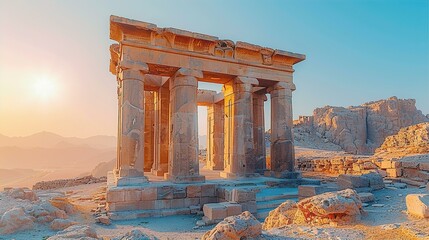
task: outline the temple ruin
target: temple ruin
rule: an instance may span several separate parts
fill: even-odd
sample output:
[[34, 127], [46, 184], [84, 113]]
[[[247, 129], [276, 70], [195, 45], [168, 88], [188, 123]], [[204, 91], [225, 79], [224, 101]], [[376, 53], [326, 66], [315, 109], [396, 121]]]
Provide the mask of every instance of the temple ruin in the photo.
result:
[[[221, 40], [216, 37], [173, 28], [160, 28], [153, 24], [112, 16], [110, 20], [110, 38], [119, 43], [111, 45], [110, 72], [116, 76], [118, 99], [118, 137], [116, 166], [110, 178], [107, 200], [110, 211], [145, 209], [140, 202], [160, 200], [159, 186], [146, 180], [145, 172], [150, 172], [157, 176], [164, 176], [163, 186], [183, 186], [188, 187], [212, 185], [199, 172], [198, 147], [198, 123], [197, 106], [208, 106], [207, 126], [208, 130], [207, 168], [220, 171], [221, 178], [235, 180], [246, 179], [262, 176], [278, 179], [297, 179], [299, 175], [294, 168], [294, 158], [292, 102], [292, 92], [296, 89], [293, 80], [293, 65], [304, 60], [305, 55], [263, 47], [239, 41]], [[270, 159], [266, 158], [264, 115], [264, 104], [268, 94], [271, 100], [271, 136]], [[199, 89], [198, 82], [209, 82], [223, 85], [221, 92]], [[158, 193], [148, 199], [141, 195], [150, 194], [147, 188], [158, 187]], [[145, 189], [141, 194], [127, 193], [131, 189]], [[183, 195], [182, 199], [190, 198], [188, 188]], [[216, 193], [207, 197], [217, 198]], [[157, 209], [155, 205], [146, 209]], [[201, 198], [197, 205], [203, 205]]]

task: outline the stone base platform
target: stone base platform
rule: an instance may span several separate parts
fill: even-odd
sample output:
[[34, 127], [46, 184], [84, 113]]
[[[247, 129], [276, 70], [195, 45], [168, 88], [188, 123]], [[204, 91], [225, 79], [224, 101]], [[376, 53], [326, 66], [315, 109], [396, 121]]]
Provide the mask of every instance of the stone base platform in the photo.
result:
[[106, 206], [109, 217], [113, 220], [119, 220], [149, 217], [159, 217], [173, 215], [194, 214], [201, 213], [204, 204], [211, 203], [216, 203], [228, 201], [233, 202], [238, 202], [243, 205], [243, 209], [253, 212], [256, 211], [256, 197], [250, 192], [258, 192], [260, 189], [272, 187], [297, 187], [303, 184], [320, 184], [319, 180], [305, 179], [282, 179], [260, 176], [262, 177], [246, 178], [233, 180], [219, 179], [198, 183], [173, 183], [168, 181], [150, 182], [146, 182], [139, 185], [125, 186], [116, 186], [113, 181], [108, 180], [108, 184], [106, 196]]

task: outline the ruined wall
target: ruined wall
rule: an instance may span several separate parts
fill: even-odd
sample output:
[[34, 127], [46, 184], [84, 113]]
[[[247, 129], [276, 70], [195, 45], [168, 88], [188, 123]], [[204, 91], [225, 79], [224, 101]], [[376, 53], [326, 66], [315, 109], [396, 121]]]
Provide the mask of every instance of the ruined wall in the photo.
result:
[[424, 116], [421, 111], [417, 110], [415, 105], [416, 101], [413, 99], [399, 99], [393, 96], [389, 99], [366, 103], [359, 106], [347, 107], [349, 108], [328, 106], [321, 108], [314, 109], [313, 115], [314, 119], [313, 126], [316, 132], [322, 137], [327, 139], [332, 142], [341, 146], [345, 151], [356, 154], [369, 154], [374, 153], [375, 149], [381, 145], [386, 137], [397, 133], [401, 128], [416, 124], [423, 122], [429, 122], [428, 117]]

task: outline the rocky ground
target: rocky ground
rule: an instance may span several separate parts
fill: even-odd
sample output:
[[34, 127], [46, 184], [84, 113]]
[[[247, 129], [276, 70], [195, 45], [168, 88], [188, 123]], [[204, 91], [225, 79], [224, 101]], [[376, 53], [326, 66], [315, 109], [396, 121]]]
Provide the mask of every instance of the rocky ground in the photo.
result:
[[[207, 232], [211, 230], [214, 226], [207, 226], [197, 227], [195, 223], [203, 217], [198, 215], [176, 216], [157, 218], [148, 218], [124, 221], [113, 221], [109, 226], [96, 222], [96, 212], [101, 212], [104, 201], [105, 183], [96, 183], [53, 190], [36, 190], [37, 200], [30, 196], [26, 199], [15, 198], [5, 192], [0, 193], [0, 215], [16, 207], [22, 207], [29, 217], [31, 216], [29, 209], [34, 209], [45, 204], [53, 199], [63, 199], [63, 204], [58, 207], [65, 209], [64, 205], [71, 204], [74, 210], [65, 210], [66, 216], [60, 216], [73, 224], [77, 224], [76, 228], [86, 225], [93, 229], [94, 236], [105, 239], [113, 239], [124, 236], [132, 230], [138, 230], [150, 237], [155, 237], [159, 239], [199, 239]], [[417, 193], [428, 193], [427, 189], [409, 186], [403, 189], [389, 186], [381, 190], [374, 191], [375, 201], [368, 204], [363, 204], [363, 212], [360, 220], [356, 223], [337, 226], [331, 225], [320, 226], [308, 224], [294, 224], [262, 231], [262, 235], [258, 235], [257, 239], [422, 239], [429, 238], [429, 221], [408, 216], [405, 200], [406, 195]], [[52, 229], [53, 222], [41, 221], [40, 217], [32, 219], [34, 224], [27, 229], [23, 229], [11, 234], [0, 235], [0, 239], [42, 239], [55, 239], [56, 234], [63, 233]], [[333, 179], [326, 178], [324, 181], [334, 185]], [[72, 236], [82, 236], [75, 233], [80, 231], [75, 229]], [[91, 231], [82, 231], [91, 236]], [[136, 237], [140, 232], [132, 232]], [[130, 239], [140, 239], [138, 238], [126, 238]]]

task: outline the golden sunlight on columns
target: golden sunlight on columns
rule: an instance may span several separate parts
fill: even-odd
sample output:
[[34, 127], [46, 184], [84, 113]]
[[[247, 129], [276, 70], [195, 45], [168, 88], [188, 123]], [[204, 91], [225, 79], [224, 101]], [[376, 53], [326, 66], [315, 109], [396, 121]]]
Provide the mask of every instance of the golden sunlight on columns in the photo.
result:
[[293, 134], [292, 130], [293, 126], [292, 103], [292, 93], [295, 89], [295, 85], [292, 83], [279, 82], [268, 89], [271, 96], [271, 158], [270, 163], [272, 176], [283, 178], [295, 178], [298, 176], [294, 169], [294, 163], [295, 159], [293, 138]]
[[144, 162], [144, 172], [151, 172], [152, 166], [154, 162], [154, 151], [155, 145], [154, 147], [155, 139], [154, 126], [155, 110], [154, 99], [155, 95], [153, 91], [145, 91], [145, 98], [144, 96], [145, 102], [145, 128], [144, 130], [145, 138], [144, 153], [145, 151]]
[[255, 167], [253, 145], [253, 118], [252, 95], [252, 85], [259, 85], [258, 80], [254, 78], [240, 77], [236, 77], [236, 78], [225, 84], [223, 88], [225, 108], [224, 131], [224, 171], [220, 173], [221, 177], [228, 178], [244, 177], [255, 173]]
[[205, 181], [205, 177], [199, 174], [198, 145], [198, 124], [197, 101], [197, 92], [198, 82], [197, 78], [202, 78], [203, 74], [199, 71], [181, 68], [170, 79], [170, 138], [169, 167], [166, 176], [170, 181], [178, 183], [199, 182]]
[[263, 173], [266, 169], [266, 157], [265, 134], [265, 130], [264, 107], [264, 103], [267, 99], [265, 92], [265, 89], [257, 92], [253, 93], [253, 128], [254, 140], [255, 168], [257, 173]]
[[164, 174], [168, 172], [169, 146], [169, 111], [170, 97], [169, 82], [166, 83], [156, 91], [155, 102], [156, 100], [156, 107], [155, 111], [156, 115], [155, 130], [155, 161], [153, 166], [152, 173], [157, 176], [164, 176]]
[[144, 65], [142, 69], [137, 70], [133, 69], [120, 69], [118, 76], [120, 83], [120, 115], [119, 124], [120, 138], [119, 143], [116, 176], [117, 185], [127, 185], [146, 181], [143, 170], [144, 162], [144, 84], [144, 73], [147, 72], [147, 65]]
[[216, 103], [212, 104], [207, 107], [207, 161], [207, 168], [211, 170], [224, 170], [224, 100]]

